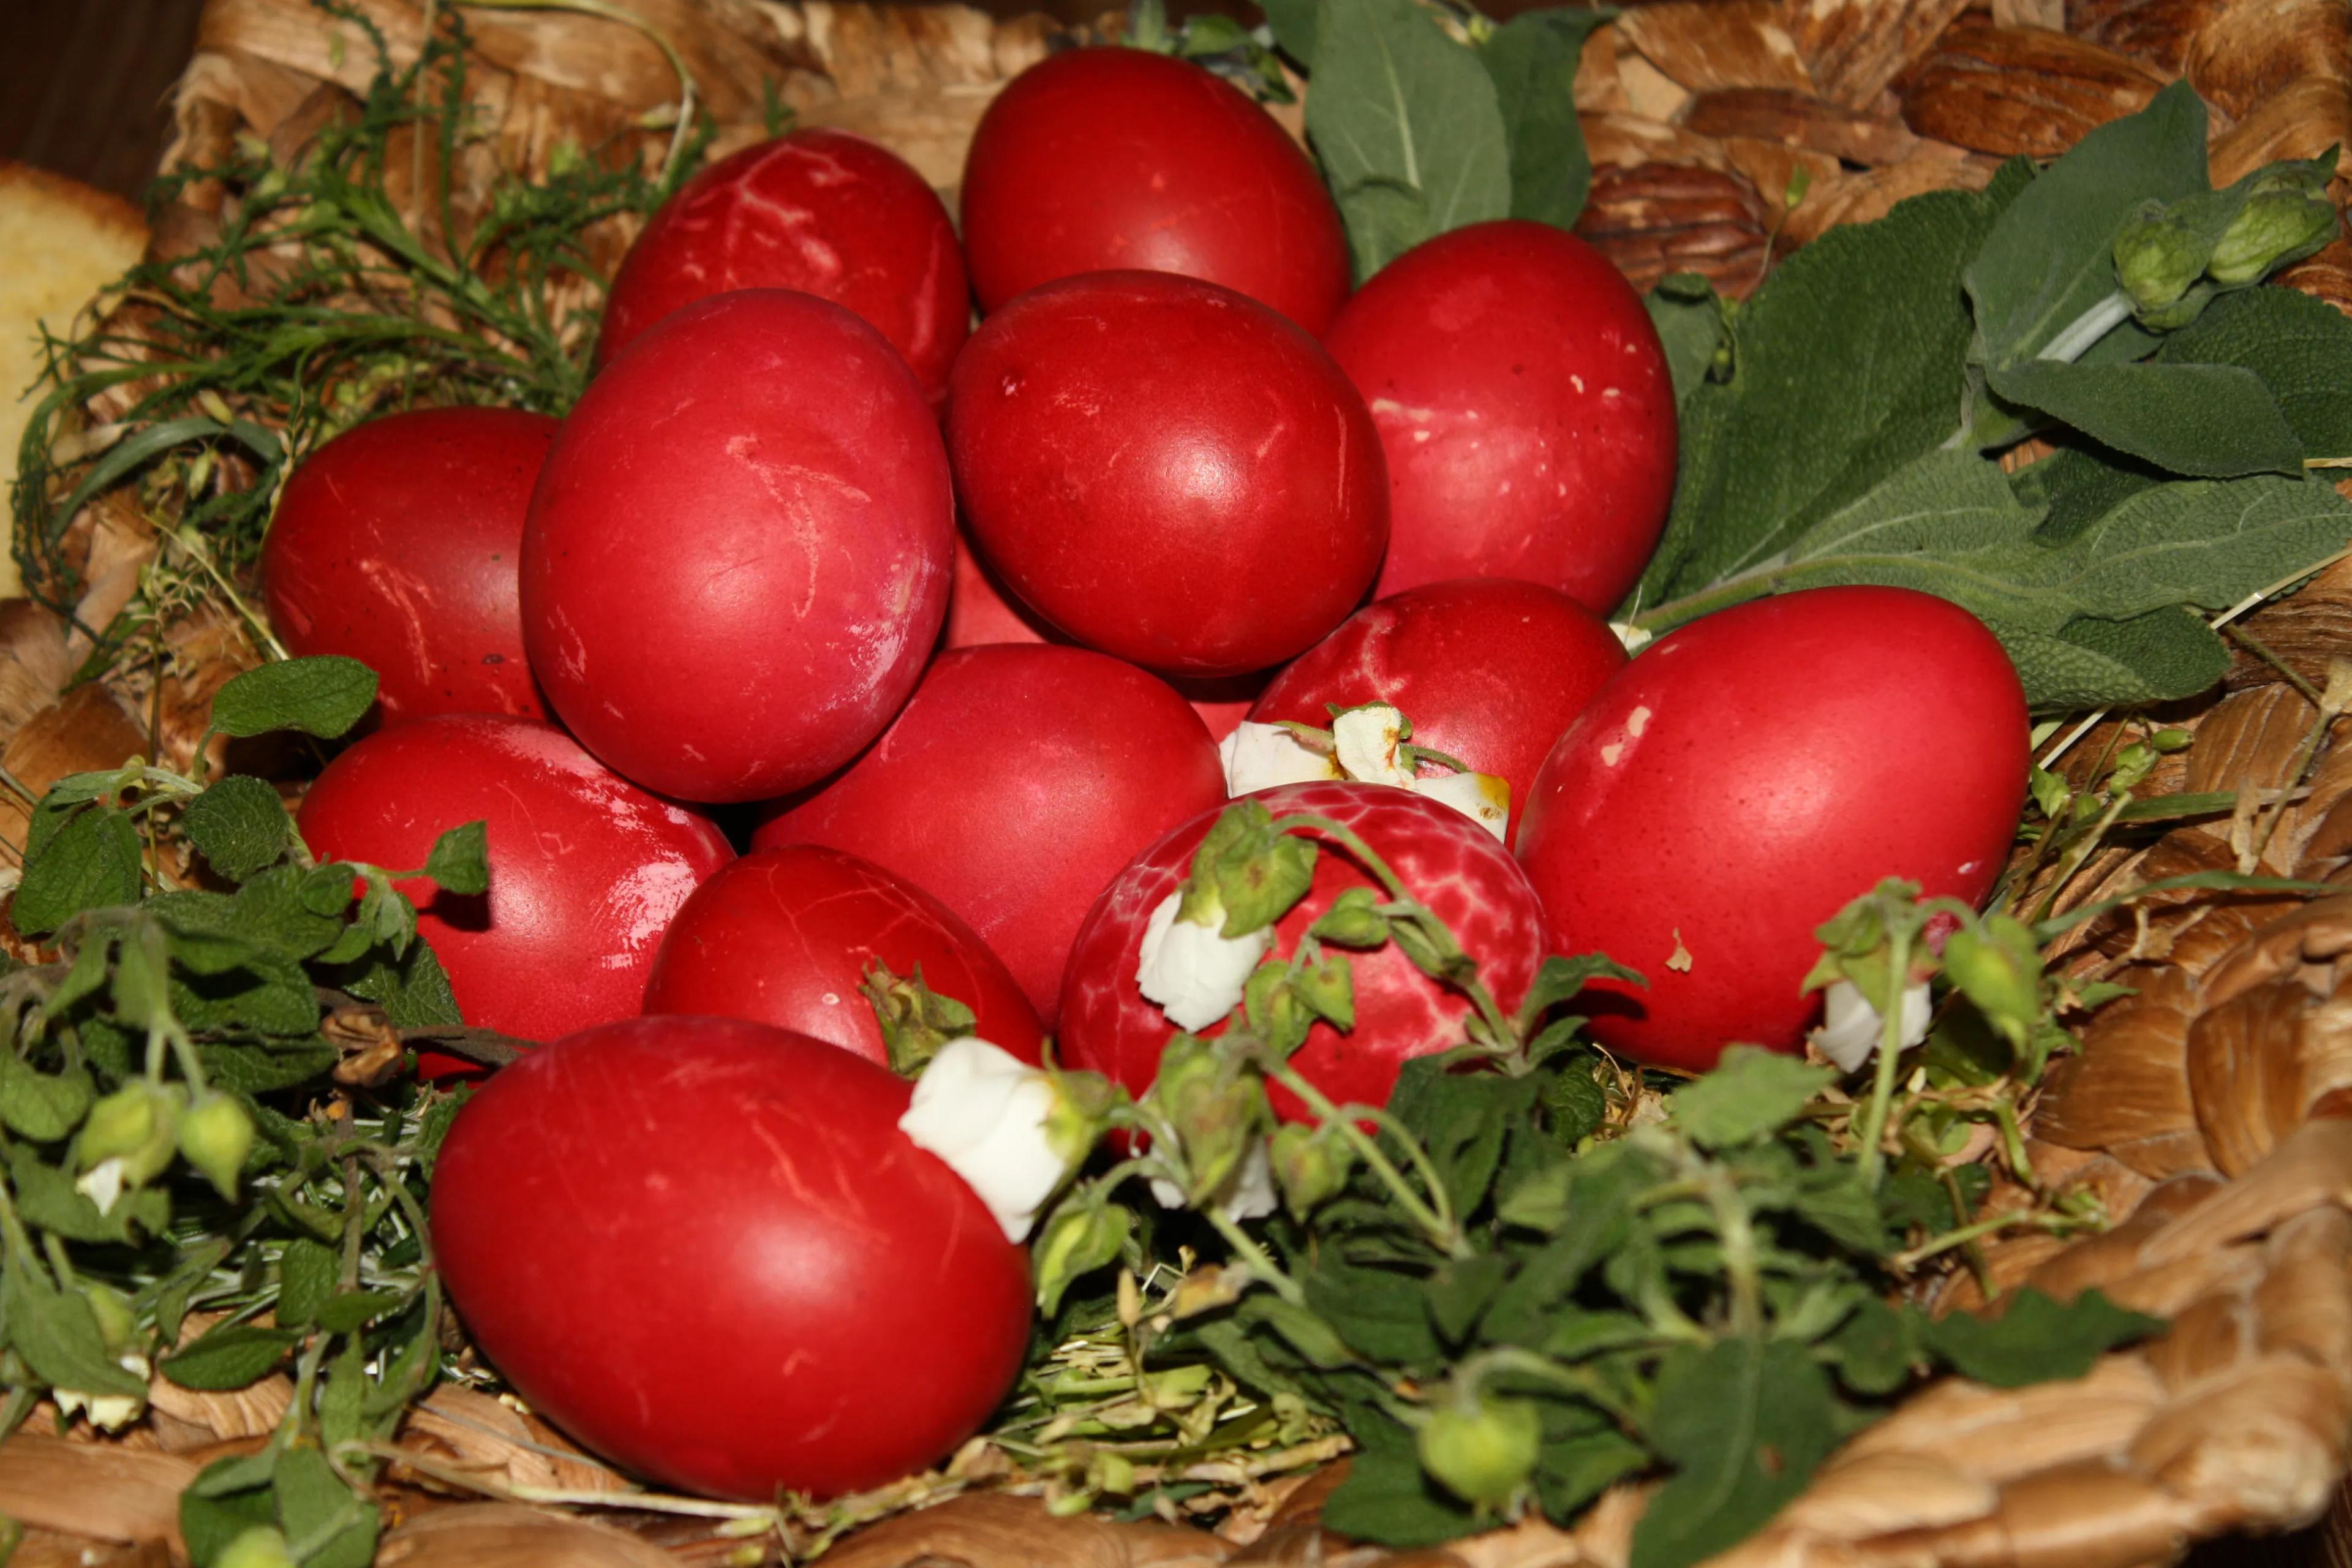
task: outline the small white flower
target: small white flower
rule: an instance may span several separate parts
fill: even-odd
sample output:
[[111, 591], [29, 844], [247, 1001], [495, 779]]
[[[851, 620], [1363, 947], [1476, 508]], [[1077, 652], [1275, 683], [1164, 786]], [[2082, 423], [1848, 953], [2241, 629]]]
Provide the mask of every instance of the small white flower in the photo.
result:
[[1069, 1173], [1071, 1162], [1055, 1148], [1046, 1125], [1058, 1101], [1052, 1076], [984, 1040], [966, 1037], [944, 1044], [918, 1079], [910, 1104], [898, 1124], [912, 1142], [944, 1160], [981, 1197], [1015, 1244], [1026, 1237], [1042, 1207]]
[[[85, 1413], [92, 1425], [109, 1432], [120, 1431], [144, 1412], [146, 1402], [143, 1395], [91, 1395], [80, 1390], [53, 1388], [49, 1395], [61, 1414], [68, 1417]], [[152, 1369], [147, 1358], [135, 1352], [127, 1352], [118, 1357], [118, 1364], [142, 1380], [152, 1377]]]
[[1270, 926], [1234, 939], [1224, 938], [1218, 930], [1176, 918], [1182, 894], [1171, 891], [1151, 912], [1142, 939], [1137, 979], [1140, 992], [1181, 1029], [1198, 1030], [1223, 1019], [1241, 1002], [1247, 979], [1274, 946], [1274, 933]]
[[101, 1215], [110, 1214], [124, 1185], [124, 1160], [118, 1156], [104, 1160], [79, 1177], [75, 1184], [76, 1190], [92, 1200]]
[[1328, 780], [1341, 776], [1333, 758], [1300, 742], [1288, 727], [1277, 724], [1263, 724], [1244, 721], [1219, 744], [1229, 795], [1234, 797], [1283, 784]]
[[1332, 728], [1337, 761], [1345, 776], [1361, 782], [1381, 784], [1411, 789], [1415, 786], [1414, 770], [1403, 763], [1399, 754], [1404, 742], [1404, 721], [1395, 707], [1375, 703], [1340, 714], [1334, 721]]
[[1509, 784], [1500, 776], [1474, 773], [1461, 773], [1438, 775], [1414, 780], [1414, 789], [1424, 797], [1454, 808], [1486, 828], [1499, 841], [1506, 841], [1509, 812]]
[[[1275, 1213], [1279, 1202], [1274, 1183], [1267, 1141], [1262, 1139], [1254, 1142], [1213, 1200], [1213, 1206], [1226, 1218], [1240, 1221], [1265, 1217]], [[1173, 1209], [1186, 1206], [1182, 1190], [1165, 1179], [1155, 1177], [1149, 1182], [1150, 1193], [1162, 1207]]]
[[[1841, 978], [1825, 990], [1823, 1024], [1812, 1031], [1809, 1038], [1823, 1056], [1846, 1072], [1854, 1071], [1869, 1059], [1881, 1044], [1885, 1019], [1853, 983]], [[1922, 981], [1906, 987], [1902, 996], [1899, 1045], [1906, 1049], [1925, 1038], [1931, 1014], [1929, 986]]]

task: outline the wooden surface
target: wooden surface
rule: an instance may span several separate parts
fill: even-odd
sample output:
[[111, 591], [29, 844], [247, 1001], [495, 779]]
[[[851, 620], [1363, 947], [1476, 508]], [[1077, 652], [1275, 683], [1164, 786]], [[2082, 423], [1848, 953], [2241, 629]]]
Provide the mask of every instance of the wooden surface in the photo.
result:
[[0, 156], [29, 163], [137, 199], [166, 141], [169, 91], [193, 48], [201, 0], [0, 0]]

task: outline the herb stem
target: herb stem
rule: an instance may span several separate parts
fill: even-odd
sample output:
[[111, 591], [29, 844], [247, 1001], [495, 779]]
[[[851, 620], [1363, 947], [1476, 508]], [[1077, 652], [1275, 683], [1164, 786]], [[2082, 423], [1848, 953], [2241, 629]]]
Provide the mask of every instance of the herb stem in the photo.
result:
[[1886, 971], [1889, 994], [1882, 998], [1882, 1033], [1872, 1088], [1859, 1138], [1861, 1145], [1859, 1173], [1864, 1185], [1875, 1191], [1880, 1183], [1885, 1158], [1884, 1139], [1899, 1070], [1902, 1023], [1902, 1000], [1910, 965], [1911, 933], [1903, 921], [1891, 922]]
[[1224, 1239], [1253, 1274], [1291, 1306], [1305, 1307], [1304, 1290], [1235, 1221], [1213, 1205], [1198, 1211]]
[[[1437, 1248], [1456, 1258], [1471, 1255], [1452, 1211], [1450, 1197], [1418, 1141], [1384, 1111], [1370, 1107], [1339, 1107], [1286, 1062], [1269, 1067], [1267, 1075], [1293, 1093], [1356, 1151]], [[1430, 1187], [1429, 1200], [1424, 1202], [1380, 1148], [1377, 1141], [1363, 1132], [1355, 1117], [1360, 1113], [1369, 1117], [1398, 1141]]]
[[2088, 309], [2050, 341], [2036, 355], [2037, 360], [2073, 363], [2098, 342], [2132, 315], [2135, 304], [2128, 294], [2118, 289]]

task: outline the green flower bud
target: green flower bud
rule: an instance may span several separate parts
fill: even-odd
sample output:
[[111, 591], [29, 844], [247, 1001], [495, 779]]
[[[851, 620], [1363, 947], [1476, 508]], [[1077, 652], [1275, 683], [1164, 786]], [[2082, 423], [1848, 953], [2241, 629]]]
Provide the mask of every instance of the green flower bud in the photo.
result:
[[1979, 927], [1960, 926], [1948, 940], [1941, 956], [1946, 974], [1998, 1030], [2013, 1044], [2021, 1047], [2042, 1014], [2041, 962], [2030, 928], [2011, 917], [1997, 914], [1986, 918]]
[[174, 1148], [174, 1130], [185, 1091], [175, 1085], [159, 1085], [139, 1079], [96, 1101], [75, 1141], [76, 1169], [87, 1173], [108, 1160], [120, 1160], [123, 1184], [136, 1187], [155, 1177], [170, 1163]]
[[214, 1568], [296, 1568], [286, 1538], [278, 1529], [266, 1525], [256, 1525], [246, 1530], [231, 1540], [213, 1560]]
[[2260, 190], [2250, 196], [2214, 249], [2206, 269], [2215, 282], [2231, 287], [2256, 282], [2274, 268], [2318, 250], [2336, 231], [2338, 216], [2327, 199], [2297, 187]]
[[1130, 1230], [1130, 1217], [1124, 1208], [1098, 1202], [1062, 1207], [1047, 1223], [1034, 1252], [1034, 1271], [1040, 1310], [1049, 1314], [1055, 1310], [1064, 1292], [1077, 1279], [1118, 1258]]
[[2114, 241], [2114, 257], [2120, 285], [2142, 311], [2161, 308], [2179, 300], [2205, 270], [2208, 258], [2207, 248], [2187, 224], [2159, 214], [2144, 216], [2126, 227]]
[[140, 1336], [135, 1313], [130, 1300], [121, 1292], [102, 1283], [83, 1279], [81, 1288], [100, 1330], [102, 1342], [110, 1354], [119, 1355], [127, 1351], [142, 1348], [138, 1343]]
[[1539, 1413], [1531, 1404], [1482, 1396], [1472, 1403], [1453, 1403], [1435, 1409], [1417, 1434], [1416, 1446], [1423, 1468], [1447, 1489], [1481, 1510], [1496, 1510], [1507, 1503], [1528, 1481], [1538, 1462], [1542, 1438]]
[[1204, 1202], [1222, 1189], [1272, 1118], [1262, 1082], [1213, 1045], [1189, 1035], [1178, 1035], [1165, 1047], [1150, 1097], [1174, 1130], [1194, 1182], [1185, 1197], [1193, 1203]]
[[1269, 1151], [1272, 1168], [1288, 1210], [1300, 1220], [1346, 1189], [1354, 1160], [1354, 1152], [1340, 1137], [1325, 1131], [1286, 1122], [1274, 1132]]
[[251, 1117], [233, 1097], [209, 1092], [197, 1100], [178, 1119], [177, 1140], [182, 1154], [226, 1198], [236, 1198], [238, 1176], [256, 1139]]

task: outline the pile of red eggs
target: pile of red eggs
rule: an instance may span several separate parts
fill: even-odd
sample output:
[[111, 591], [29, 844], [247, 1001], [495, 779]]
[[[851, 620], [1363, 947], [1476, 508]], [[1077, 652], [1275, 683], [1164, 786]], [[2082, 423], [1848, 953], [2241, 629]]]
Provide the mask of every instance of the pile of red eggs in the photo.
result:
[[[2025, 776], [2023, 700], [2000, 647], [1964, 611], [1896, 589], [1822, 589], [1710, 616], [1629, 660], [1606, 621], [1657, 547], [1675, 481], [1675, 397], [1660, 342], [1632, 287], [1572, 235], [1526, 220], [1480, 224], [1429, 240], [1351, 291], [1347, 235], [1308, 156], [1253, 100], [1203, 68], [1136, 49], [1059, 54], [1008, 86], [979, 127], [962, 186], [962, 233], [912, 168], [853, 135], [802, 130], [712, 164], [652, 219], [614, 280], [592, 384], [566, 419], [472, 407], [398, 413], [352, 429], [313, 453], [288, 482], [264, 558], [270, 618], [292, 652], [358, 656], [381, 675], [381, 724], [327, 767], [299, 812], [315, 854], [414, 867], [443, 828], [486, 819], [492, 882], [487, 899], [412, 890], [467, 1022], [545, 1042], [591, 1030], [500, 1074], [457, 1121], [435, 1196], [441, 1260], [479, 1342], [530, 1398], [625, 1463], [685, 1486], [739, 1494], [868, 1487], [940, 1455], [986, 1416], [1027, 1337], [1024, 1266], [951, 1177], [891, 1127], [908, 1091], [884, 1070], [883, 1037], [860, 987], [876, 963], [971, 1007], [982, 1038], [1146, 1085], [1169, 1026], [1134, 984], [1142, 925], [1229, 795], [1218, 742], [1243, 721], [1329, 725], [1334, 705], [1394, 704], [1423, 745], [1509, 784], [1507, 839], [1408, 789], [1346, 781], [1284, 785], [1269, 805], [1348, 817], [1452, 924], [1509, 1008], [1546, 952], [1605, 951], [1651, 980], [1604, 1007], [1601, 1037], [1647, 1060], [1703, 1068], [1730, 1038], [1797, 1049], [1816, 1005], [1799, 993], [1817, 921], [1887, 874], [1980, 899], [2001, 863]], [[1457, 1042], [1464, 1004], [1390, 952], [1358, 959], [1358, 1028], [1319, 1026], [1298, 1065], [1341, 1100], [1382, 1100], [1402, 1058]], [[841, 1193], [822, 1221], [744, 1218], [745, 1190]], [[887, 1266], [834, 1270], [814, 1296], [806, 1259], [888, 1231]], [[1333, 854], [1284, 942], [1361, 870]], [[763, 1358], [818, 1367], [782, 1393]], [[929, 1333], [943, 1303], [984, 1332]], [[754, 1021], [622, 1026], [638, 1013]]]

